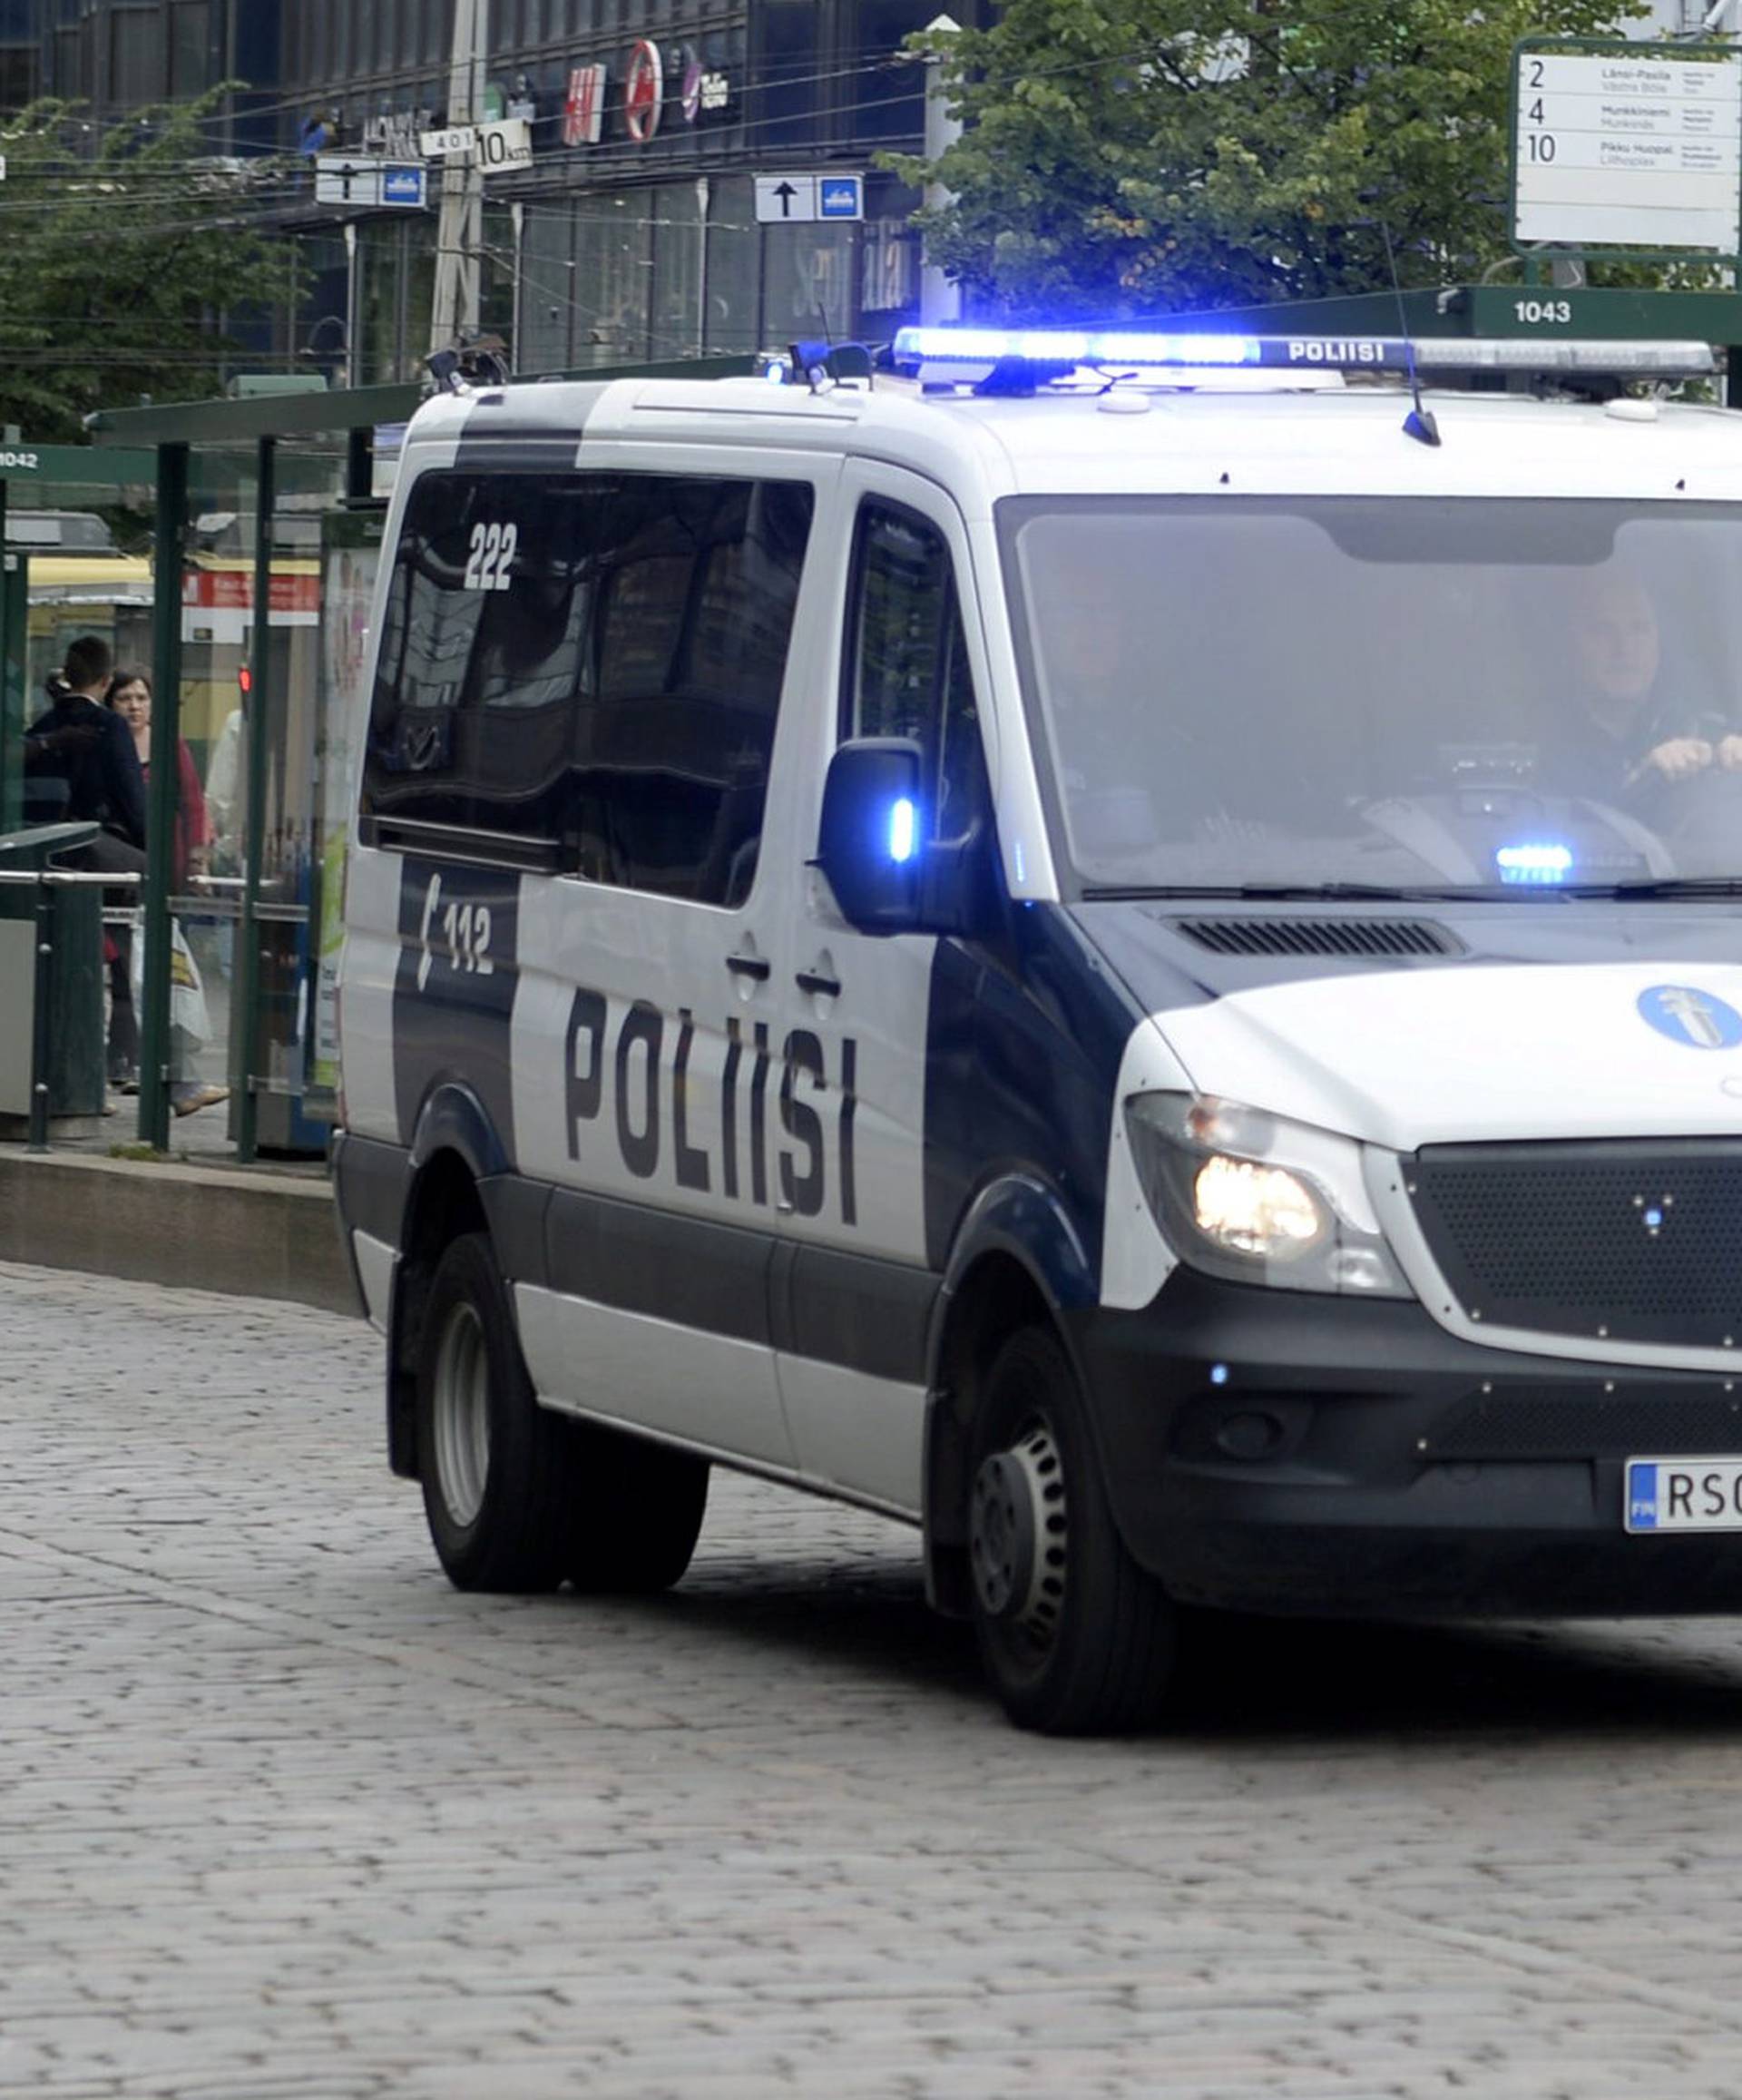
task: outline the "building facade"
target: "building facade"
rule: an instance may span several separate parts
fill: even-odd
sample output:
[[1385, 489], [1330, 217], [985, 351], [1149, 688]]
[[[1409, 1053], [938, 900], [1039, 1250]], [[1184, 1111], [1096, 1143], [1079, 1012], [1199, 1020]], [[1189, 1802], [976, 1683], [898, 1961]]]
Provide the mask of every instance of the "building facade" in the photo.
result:
[[[938, 0], [491, 0], [484, 115], [527, 120], [533, 164], [486, 178], [481, 322], [509, 339], [516, 368], [533, 371], [752, 349], [802, 335], [881, 339], [916, 311], [920, 267], [911, 191], [871, 164], [879, 151], [922, 146], [925, 71], [900, 46], [938, 12]], [[452, 0], [0, 0], [0, 102], [15, 107], [35, 92], [85, 103], [103, 118], [231, 78], [249, 83], [233, 116], [214, 129], [214, 153], [277, 150], [303, 156], [307, 177], [283, 219], [306, 243], [313, 287], [276, 352], [359, 384], [408, 375], [428, 348], [440, 167], [432, 162], [426, 209], [367, 209], [317, 197], [317, 155], [355, 152], [414, 162], [421, 134], [447, 121]], [[758, 220], [756, 177], [862, 175], [862, 217], [817, 219], [815, 191], [797, 182], [783, 201], [769, 188]]]
[[[524, 373], [758, 349], [804, 335], [884, 339], [917, 312], [921, 256], [911, 221], [915, 195], [872, 164], [878, 152], [923, 146], [925, 69], [902, 54], [903, 40], [945, 7], [964, 23], [987, 19], [996, 0], [490, 0], [484, 114], [527, 121], [533, 164], [487, 177], [481, 263], [483, 325], [508, 340], [514, 367]], [[304, 172], [280, 218], [304, 242], [311, 281], [300, 311], [277, 322], [272, 358], [358, 384], [412, 376], [429, 347], [440, 167], [429, 167], [429, 202], [421, 209], [374, 209], [318, 194], [318, 156], [351, 153], [416, 162], [421, 135], [446, 120], [455, 0], [0, 0], [0, 111], [44, 93], [87, 104], [99, 120], [236, 79], [248, 84], [213, 131], [213, 152], [298, 154]], [[819, 219], [813, 188], [783, 178], [860, 174], [863, 217]], [[1653, 0], [1636, 34], [1698, 29], [1706, 0]]]

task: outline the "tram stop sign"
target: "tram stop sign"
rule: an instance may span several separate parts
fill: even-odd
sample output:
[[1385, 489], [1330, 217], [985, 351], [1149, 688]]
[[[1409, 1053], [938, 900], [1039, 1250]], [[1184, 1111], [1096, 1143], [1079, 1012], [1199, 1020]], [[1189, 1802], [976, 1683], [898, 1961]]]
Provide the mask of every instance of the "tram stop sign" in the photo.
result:
[[1572, 254], [1619, 249], [1658, 258], [1699, 253], [1734, 259], [1742, 250], [1742, 54], [1729, 44], [1651, 45], [1620, 39], [1535, 39], [1516, 45], [1513, 89], [1513, 245], [1526, 253], [1544, 247]]

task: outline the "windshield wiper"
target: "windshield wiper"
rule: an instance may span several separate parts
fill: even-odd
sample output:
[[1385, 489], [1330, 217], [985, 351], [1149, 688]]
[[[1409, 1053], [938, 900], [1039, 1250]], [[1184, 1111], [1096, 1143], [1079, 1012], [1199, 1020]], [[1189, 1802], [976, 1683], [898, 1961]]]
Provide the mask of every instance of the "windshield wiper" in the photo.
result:
[[1551, 892], [1578, 898], [1621, 900], [1742, 898], [1742, 877], [1666, 877], [1626, 879], [1611, 883], [1553, 884]]
[[1341, 881], [1319, 884], [1152, 885], [1084, 888], [1084, 900], [1138, 900], [1160, 898], [1204, 900], [1265, 901], [1454, 901], [1472, 894], [1466, 887], [1402, 887]]

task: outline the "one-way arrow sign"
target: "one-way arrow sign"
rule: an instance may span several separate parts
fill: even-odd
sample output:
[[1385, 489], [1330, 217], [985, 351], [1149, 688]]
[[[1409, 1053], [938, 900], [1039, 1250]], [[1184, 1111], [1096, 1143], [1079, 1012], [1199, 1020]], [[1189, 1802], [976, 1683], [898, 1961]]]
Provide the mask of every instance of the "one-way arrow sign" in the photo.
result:
[[766, 223], [790, 223], [814, 221], [817, 216], [815, 180], [808, 172], [796, 176], [784, 174], [757, 175], [754, 179], [757, 221]]

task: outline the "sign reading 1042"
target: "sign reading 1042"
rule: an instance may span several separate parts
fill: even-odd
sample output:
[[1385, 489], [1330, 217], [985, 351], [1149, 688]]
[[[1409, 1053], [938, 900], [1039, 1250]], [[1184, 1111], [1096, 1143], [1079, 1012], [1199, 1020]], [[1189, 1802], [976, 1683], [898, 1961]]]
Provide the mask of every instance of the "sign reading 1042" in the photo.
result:
[[1742, 55], [1727, 45], [1666, 46], [1621, 43], [1600, 52], [1548, 44], [1519, 46], [1515, 55], [1513, 241], [1519, 247], [1634, 248], [1665, 253], [1693, 250], [1734, 257], [1742, 245]]

